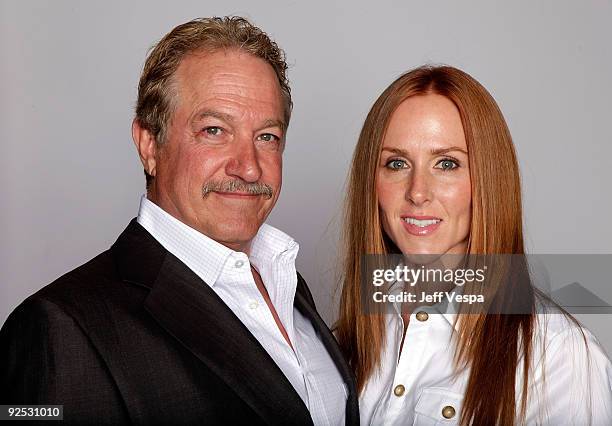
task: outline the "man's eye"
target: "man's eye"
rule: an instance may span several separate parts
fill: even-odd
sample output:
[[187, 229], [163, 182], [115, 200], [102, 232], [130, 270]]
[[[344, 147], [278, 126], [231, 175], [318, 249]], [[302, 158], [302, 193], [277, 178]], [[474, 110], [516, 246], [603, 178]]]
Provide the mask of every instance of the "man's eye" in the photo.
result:
[[281, 139], [277, 136], [269, 133], [264, 133], [266, 134], [259, 135], [257, 139], [262, 141], [269, 142], [279, 141]]
[[385, 166], [390, 169], [393, 170], [398, 170], [403, 169], [407, 167], [406, 163], [404, 160], [394, 159], [389, 161], [388, 161]]
[[459, 167], [458, 163], [454, 160], [448, 159], [442, 159], [444, 160], [440, 160], [436, 165], [436, 169], [437, 168], [444, 170], [453, 170]]
[[207, 127], [203, 129], [204, 133], [211, 136], [217, 136], [221, 134], [223, 130], [219, 127], [213, 126], [209, 127]]

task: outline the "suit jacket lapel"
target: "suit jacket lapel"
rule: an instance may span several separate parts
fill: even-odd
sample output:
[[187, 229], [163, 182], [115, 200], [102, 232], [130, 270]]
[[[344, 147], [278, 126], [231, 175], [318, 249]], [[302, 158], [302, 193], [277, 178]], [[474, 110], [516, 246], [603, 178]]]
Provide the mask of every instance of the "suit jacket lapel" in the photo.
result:
[[[306, 406], [282, 372], [265, 350], [244, 325], [210, 287], [174, 256], [161, 247], [142, 227], [133, 221], [124, 234], [129, 231], [136, 237], [132, 243], [139, 242], [149, 249], [133, 248], [140, 254], [136, 258], [122, 259], [123, 266], [129, 270], [126, 279], [152, 288], [145, 302], [145, 307], [158, 323], [179, 341], [223, 380], [268, 424], [285, 424], [289, 418], [292, 424], [312, 425], [312, 420]], [[140, 270], [139, 264], [151, 268], [146, 271]], [[152, 259], [161, 260], [161, 266], [156, 266]], [[154, 283], [141, 282], [154, 277]], [[164, 250], [164, 255], [160, 256], [159, 249]]]
[[298, 275], [298, 289], [296, 292], [295, 305], [301, 313], [311, 320], [314, 328], [319, 335], [323, 343], [339, 371], [348, 389], [348, 396], [346, 408], [346, 414], [345, 425], [358, 425], [359, 421], [358, 400], [354, 375], [347, 363], [334, 336], [316, 310], [311, 296], [304, 289], [306, 285], [302, 280], [301, 276]]

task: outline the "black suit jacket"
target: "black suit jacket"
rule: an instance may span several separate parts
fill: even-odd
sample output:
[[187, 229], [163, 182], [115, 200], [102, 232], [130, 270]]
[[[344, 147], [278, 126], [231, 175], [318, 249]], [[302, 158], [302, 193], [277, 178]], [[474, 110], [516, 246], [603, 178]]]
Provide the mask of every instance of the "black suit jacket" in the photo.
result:
[[[306, 406], [273, 360], [249, 331], [215, 293], [185, 265], [165, 249], [134, 219], [112, 247], [87, 263], [63, 276], [24, 301], [9, 317], [0, 332], [0, 404], [64, 404], [64, 420], [76, 423], [197, 424], [228, 424], [312, 425], [312, 420]], [[346, 425], [356, 425], [359, 421], [355, 382], [334, 338], [316, 311], [313, 299], [300, 274], [294, 304], [312, 323], [344, 379], [347, 388]]]

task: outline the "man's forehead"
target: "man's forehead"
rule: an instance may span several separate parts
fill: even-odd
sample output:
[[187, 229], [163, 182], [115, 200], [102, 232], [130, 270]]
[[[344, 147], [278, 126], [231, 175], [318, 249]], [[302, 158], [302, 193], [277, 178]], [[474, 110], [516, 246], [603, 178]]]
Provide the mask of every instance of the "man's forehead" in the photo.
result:
[[212, 52], [201, 52], [188, 55], [182, 59], [176, 72], [177, 79], [183, 86], [193, 86], [210, 87], [213, 91], [215, 86], [232, 88], [238, 91], [242, 89], [260, 89], [280, 94], [280, 84], [272, 66], [262, 59], [254, 56], [249, 53], [236, 50], [223, 50]]
[[[247, 53], [222, 51], [205, 54], [191, 55], [183, 59], [176, 73], [176, 84], [179, 97], [188, 107], [204, 110], [208, 109], [234, 116], [238, 111], [232, 111], [232, 105], [237, 109], [243, 107], [255, 110], [268, 118], [282, 121], [283, 115], [283, 100], [279, 82], [271, 66], [261, 59]], [[219, 110], [225, 104], [227, 111]], [[201, 105], [206, 103], [207, 107]]]

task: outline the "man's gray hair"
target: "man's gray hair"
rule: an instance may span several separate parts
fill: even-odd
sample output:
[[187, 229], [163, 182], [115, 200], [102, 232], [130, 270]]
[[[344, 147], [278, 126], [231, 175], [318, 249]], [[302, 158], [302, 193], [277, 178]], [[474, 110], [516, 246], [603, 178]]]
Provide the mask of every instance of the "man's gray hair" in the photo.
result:
[[[141, 127], [147, 130], [154, 136], [156, 143], [161, 144], [166, 141], [168, 125], [174, 112], [176, 93], [173, 77], [183, 58], [196, 51], [208, 51], [212, 52], [222, 49], [237, 49], [251, 54], [266, 61], [274, 70], [280, 85], [284, 106], [284, 125], [288, 125], [292, 108], [291, 91], [286, 74], [287, 66], [284, 52], [267, 34], [244, 18], [236, 16], [199, 18], [177, 26], [160, 40], [152, 49], [147, 58], [140, 78], [136, 108], [136, 117]], [[153, 178], [147, 174], [145, 169], [147, 188]]]

